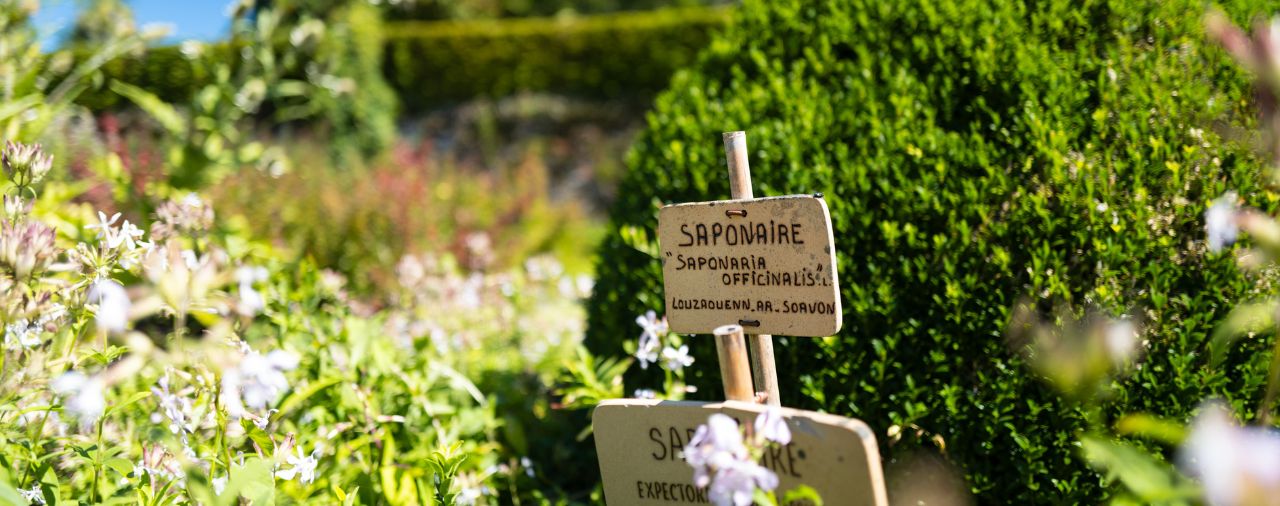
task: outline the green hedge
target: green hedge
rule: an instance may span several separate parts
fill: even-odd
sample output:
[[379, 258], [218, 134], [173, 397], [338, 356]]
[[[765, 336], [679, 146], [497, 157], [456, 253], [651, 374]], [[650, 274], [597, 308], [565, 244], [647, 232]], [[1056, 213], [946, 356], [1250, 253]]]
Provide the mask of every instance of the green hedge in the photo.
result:
[[[77, 103], [95, 111], [112, 109], [129, 104], [128, 100], [114, 93], [109, 87], [110, 80], [118, 80], [145, 88], [170, 103], [185, 103], [202, 87], [212, 79], [207, 66], [198, 64], [182, 54], [178, 46], [150, 47], [144, 52], [119, 58], [106, 63], [100, 70], [96, 87], [84, 91], [77, 99]], [[225, 46], [212, 45], [206, 47], [207, 57], [220, 58], [230, 58]], [[94, 53], [88, 49], [75, 49], [78, 58], [87, 58]]]
[[[834, 221], [844, 313], [843, 331], [830, 339], [781, 338], [777, 343], [784, 404], [862, 418], [877, 431], [888, 467], [939, 435], [946, 449], [932, 448], [961, 468], [981, 503], [1095, 504], [1109, 496], [1103, 478], [1082, 462], [1074, 442], [1084, 416], [1036, 379], [1003, 341], [1011, 307], [1017, 299], [1135, 314], [1145, 322], [1146, 359], [1107, 403], [1107, 417], [1134, 410], [1185, 418], [1205, 396], [1226, 396], [1244, 413], [1259, 400], [1269, 353], [1266, 339], [1252, 339], [1218, 370], [1208, 367], [1205, 340], [1232, 303], [1255, 294], [1257, 281], [1237, 270], [1230, 255], [1205, 254], [1202, 217], [1207, 202], [1231, 187], [1256, 206], [1270, 203], [1255, 182], [1261, 162], [1246, 147], [1229, 140], [1255, 125], [1247, 77], [1205, 39], [1200, 20], [1206, 6], [1197, 0], [1022, 1], [1018, 0], [830, 0], [747, 0], [728, 31], [715, 39], [692, 70], [678, 74], [649, 115], [648, 126], [634, 146], [611, 218], [615, 232], [600, 247], [596, 293], [590, 303], [588, 343], [596, 353], [615, 354], [640, 331], [631, 320], [646, 309], [663, 310], [660, 264], [636, 237], [654, 236], [657, 208], [664, 203], [728, 198], [729, 192], [720, 133], [747, 130], [757, 195], [824, 192]], [[700, 365], [692, 370], [701, 395], [713, 399], [720, 393], [712, 341], [692, 339]], [[1239, 23], [1275, 7], [1246, 0], [1227, 7]], [[917, 425], [927, 437], [887, 444], [886, 429]], [[656, 377], [639, 377], [630, 383], [656, 385]]]
[[[708, 43], [713, 32], [726, 24], [730, 11], [724, 8], [684, 8], [560, 18], [534, 18], [455, 22], [404, 22], [387, 24], [384, 73], [406, 107], [414, 111], [478, 97], [498, 97], [521, 91], [546, 92], [592, 98], [646, 98], [666, 87], [673, 72], [692, 63], [698, 51]], [[186, 59], [178, 47], [155, 47], [142, 54], [115, 60], [104, 67], [102, 83], [117, 79], [145, 88], [170, 101], [183, 102], [211, 78], [204, 66]], [[78, 102], [96, 111], [112, 108], [127, 102], [103, 86], [85, 93]], [[207, 58], [236, 58], [224, 43], [206, 46]]]
[[719, 8], [688, 8], [577, 17], [451, 22], [406, 22], [389, 25], [386, 73], [408, 108], [418, 108], [481, 96], [499, 97], [520, 91], [542, 91], [598, 98], [646, 96], [665, 88], [675, 71], [692, 63], [697, 52], [707, 44], [714, 30], [724, 25], [730, 11]]

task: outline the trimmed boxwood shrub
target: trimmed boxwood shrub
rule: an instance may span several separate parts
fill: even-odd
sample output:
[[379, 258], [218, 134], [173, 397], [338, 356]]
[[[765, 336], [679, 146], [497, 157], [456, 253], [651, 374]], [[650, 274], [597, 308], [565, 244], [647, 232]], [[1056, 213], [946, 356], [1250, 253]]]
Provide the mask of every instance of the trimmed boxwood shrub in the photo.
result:
[[730, 11], [723, 8], [682, 8], [574, 17], [466, 21], [404, 22], [389, 24], [386, 72], [407, 107], [419, 109], [477, 97], [500, 97], [523, 91], [546, 92], [594, 98], [647, 98], [666, 87], [674, 71], [689, 65], [710, 39], [713, 32], [726, 24]]
[[[1227, 397], [1242, 414], [1256, 407], [1269, 358], [1269, 339], [1251, 339], [1233, 352], [1224, 366], [1209, 366], [1206, 337], [1235, 302], [1259, 295], [1271, 278], [1239, 271], [1230, 255], [1206, 253], [1201, 215], [1210, 200], [1233, 188], [1250, 204], [1271, 208], [1277, 197], [1257, 186], [1260, 162], [1247, 143], [1255, 123], [1248, 77], [1202, 35], [1204, 5], [1198, 1], [840, 0], [747, 0], [733, 23], [660, 97], [628, 159], [628, 170], [611, 213], [613, 232], [600, 247], [596, 291], [590, 303], [588, 344], [596, 353], [617, 354], [639, 333], [632, 318], [647, 309], [663, 310], [660, 264], [652, 255], [657, 210], [664, 203], [724, 199], [730, 195], [720, 132], [746, 129], [757, 196], [824, 192], [834, 221], [844, 313], [843, 331], [827, 339], [777, 338], [784, 404], [862, 418], [876, 430], [887, 467], [916, 450], [937, 452], [960, 468], [981, 503], [1097, 503], [1108, 496], [1105, 480], [1081, 459], [1074, 441], [1086, 424], [1082, 413], [1036, 379], [1003, 339], [1013, 304], [1024, 297], [1046, 308], [1062, 304], [1132, 315], [1144, 322], [1145, 357], [1104, 405], [1108, 420], [1133, 410], [1186, 419], [1206, 396]], [[720, 397], [713, 343], [699, 335], [691, 340], [699, 362], [691, 372], [703, 398]], [[1274, 7], [1246, 0], [1227, 7], [1238, 23]], [[924, 432], [890, 445], [891, 425]], [[636, 376], [630, 383], [653, 386], [656, 379]]]

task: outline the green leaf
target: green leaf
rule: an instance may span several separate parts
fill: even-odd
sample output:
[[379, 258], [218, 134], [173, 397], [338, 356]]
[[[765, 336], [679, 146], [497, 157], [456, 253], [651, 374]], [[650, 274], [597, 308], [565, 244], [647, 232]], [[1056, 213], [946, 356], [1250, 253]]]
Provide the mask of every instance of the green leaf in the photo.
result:
[[115, 92], [128, 99], [152, 117], [174, 136], [185, 137], [187, 133], [187, 120], [176, 108], [165, 102], [157, 96], [141, 88], [119, 81], [111, 81], [110, 88]]
[[39, 94], [31, 94], [13, 100], [6, 103], [0, 104], [0, 121], [4, 121], [12, 117], [14, 117], [42, 103], [44, 97]]
[[103, 416], [109, 416], [143, 399], [150, 397], [152, 394], [148, 391], [143, 391], [141, 392], [136, 392], [117, 402], [111, 404], [105, 411]]
[[1171, 445], [1180, 445], [1186, 436], [1186, 430], [1184, 426], [1170, 420], [1159, 418], [1143, 412], [1126, 415], [1116, 422], [1115, 429], [1119, 435], [1133, 435], [1142, 436]]
[[27, 504], [27, 502], [18, 492], [14, 487], [5, 481], [0, 481], [0, 503], [20, 505]]
[[231, 498], [242, 497], [249, 500], [251, 504], [260, 505], [274, 504], [275, 480], [270, 462], [256, 456], [246, 458], [243, 465], [233, 465], [231, 473], [231, 477], [221, 498]]
[[280, 404], [278, 416], [283, 416], [301, 407], [304, 402], [320, 391], [341, 382], [343, 378], [339, 376], [330, 376], [308, 384], [306, 387], [300, 390], [296, 390]]
[[1093, 466], [1105, 472], [1109, 478], [1119, 480], [1125, 487], [1139, 498], [1148, 503], [1165, 503], [1191, 499], [1198, 495], [1198, 488], [1175, 471], [1166, 463], [1158, 460], [1153, 456], [1129, 444], [1092, 435], [1084, 435], [1080, 440], [1085, 458]]
[[1211, 363], [1215, 366], [1219, 365], [1225, 357], [1230, 345], [1241, 337], [1253, 334], [1263, 334], [1273, 332], [1276, 322], [1276, 312], [1280, 305], [1274, 300], [1257, 303], [1243, 304], [1234, 307], [1222, 323], [1215, 329], [1210, 342]]
[[823, 506], [824, 502], [821, 496], [816, 490], [809, 486], [805, 485], [801, 485], [786, 492], [783, 498], [782, 503], [789, 506], [793, 505], [798, 506], [802, 505], [809, 506]]
[[127, 476], [132, 472], [134, 465], [130, 460], [116, 457], [107, 460], [103, 463], [107, 468], [115, 471], [121, 475], [122, 477]]

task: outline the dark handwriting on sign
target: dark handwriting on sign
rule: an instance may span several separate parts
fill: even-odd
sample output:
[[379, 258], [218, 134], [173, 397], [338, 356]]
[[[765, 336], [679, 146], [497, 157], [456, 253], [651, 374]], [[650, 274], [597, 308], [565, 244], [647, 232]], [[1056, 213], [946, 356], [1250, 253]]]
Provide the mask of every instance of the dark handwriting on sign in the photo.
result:
[[[605, 499], [610, 506], [636, 506], [694, 504], [710, 503], [709, 491], [695, 483], [692, 468], [684, 460], [684, 454], [693, 451], [692, 440], [698, 426], [705, 423], [711, 414], [720, 413], [735, 419], [747, 438], [752, 438], [753, 421], [768, 408], [758, 404], [742, 402], [708, 403], [620, 399], [603, 401], [594, 411], [592, 424], [600, 463]], [[774, 472], [780, 480], [776, 492], [781, 499], [802, 485], [809, 486], [830, 506], [887, 506], [878, 450], [872, 430], [858, 420], [780, 407], [780, 414], [791, 430], [792, 437], [789, 445], [768, 445], [757, 458], [760, 465]], [[803, 500], [785, 502], [790, 506], [807, 506]]]
[[[679, 428], [672, 426], [660, 427], [652, 426], [647, 430], [651, 449], [650, 454], [654, 460], [662, 461], [666, 460], [683, 461], [685, 447], [693, 437], [695, 428]], [[786, 475], [796, 478], [803, 478], [796, 466], [806, 457], [806, 452], [791, 445], [779, 445], [773, 444], [766, 448], [759, 462], [763, 466], [781, 475]]]
[[659, 213], [659, 237], [668, 323], [673, 331], [683, 333], [709, 333], [725, 323], [753, 322], [747, 333], [811, 336], [830, 336], [839, 330], [841, 320], [834, 240], [825, 200], [809, 195], [666, 205]]
[[803, 224], [797, 223], [776, 222], [771, 219], [769, 222], [711, 223], [681, 224], [680, 231], [686, 240], [677, 245], [681, 247], [704, 246], [741, 246], [795, 244], [805, 244], [801, 234]]

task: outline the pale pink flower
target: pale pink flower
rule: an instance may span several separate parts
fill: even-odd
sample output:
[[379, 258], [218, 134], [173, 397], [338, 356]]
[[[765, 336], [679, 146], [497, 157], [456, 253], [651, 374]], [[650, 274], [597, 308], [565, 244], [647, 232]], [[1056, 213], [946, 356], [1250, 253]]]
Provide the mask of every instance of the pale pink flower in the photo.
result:
[[1202, 483], [1204, 495], [1208, 503], [1222, 506], [1266, 503], [1280, 494], [1280, 433], [1268, 429], [1240, 427], [1225, 407], [1217, 403], [1207, 404], [1191, 426], [1191, 431], [1180, 452], [1180, 466]]
[[784, 445], [789, 444], [791, 440], [791, 432], [780, 408], [770, 406], [762, 413], [758, 415], [754, 423], [755, 434], [769, 441]]

